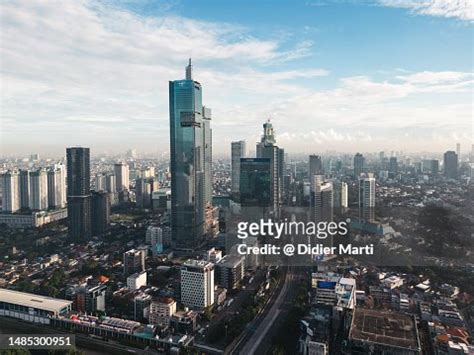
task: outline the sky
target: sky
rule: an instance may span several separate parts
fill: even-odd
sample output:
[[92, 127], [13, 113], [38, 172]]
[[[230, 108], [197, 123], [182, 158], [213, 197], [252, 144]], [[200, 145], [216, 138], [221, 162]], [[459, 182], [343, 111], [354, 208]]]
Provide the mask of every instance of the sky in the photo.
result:
[[0, 5], [0, 156], [30, 154], [64, 155], [66, 146], [89, 146], [94, 154], [116, 154], [133, 147], [140, 153], [167, 155], [169, 148], [168, 81], [182, 79], [188, 58], [192, 57], [195, 79], [203, 85], [203, 103], [212, 109], [214, 154], [229, 154], [231, 141], [245, 139], [251, 151], [262, 131], [262, 123], [271, 118], [279, 145], [291, 153], [321, 153], [334, 150], [343, 152], [392, 150], [412, 152], [453, 150], [459, 141], [465, 153], [474, 141], [473, 84], [473, 40], [474, 2], [467, 0], [400, 0], [204, 1], [126, 1], [53, 1], [5, 0]]

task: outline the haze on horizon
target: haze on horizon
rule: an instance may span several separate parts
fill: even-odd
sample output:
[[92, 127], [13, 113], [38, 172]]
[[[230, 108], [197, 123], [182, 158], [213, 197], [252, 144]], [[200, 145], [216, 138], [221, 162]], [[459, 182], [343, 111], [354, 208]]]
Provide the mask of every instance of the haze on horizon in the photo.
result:
[[255, 4], [247, 1], [238, 2], [241, 9], [254, 4], [251, 17], [246, 11], [236, 11], [235, 6], [221, 2], [163, 1], [51, 1], [34, 3], [27, 1], [4, 2], [0, 6], [0, 93], [0, 156], [20, 156], [35, 152], [51, 156], [63, 155], [66, 146], [88, 146], [97, 153], [119, 154], [130, 148], [149, 153], [167, 154], [169, 148], [168, 81], [183, 78], [188, 56], [193, 58], [194, 78], [203, 85], [203, 103], [212, 109], [213, 146], [215, 155], [228, 154], [231, 141], [246, 139], [248, 149], [252, 151], [261, 134], [263, 122], [270, 118], [275, 128], [277, 143], [289, 153], [337, 151], [344, 152], [368, 151], [442, 152], [453, 149], [458, 141], [466, 153], [474, 140], [472, 49], [473, 3], [468, 1], [436, 1], [429, 5], [417, 1], [374, 0], [366, 3], [317, 1], [301, 3], [289, 2]]

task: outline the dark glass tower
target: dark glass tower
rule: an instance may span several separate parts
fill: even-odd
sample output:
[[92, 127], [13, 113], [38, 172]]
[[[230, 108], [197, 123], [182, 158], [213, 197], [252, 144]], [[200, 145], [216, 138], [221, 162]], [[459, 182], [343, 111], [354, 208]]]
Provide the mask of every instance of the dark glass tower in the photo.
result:
[[67, 148], [67, 191], [68, 213], [69, 233], [70, 237], [77, 238], [81, 238], [85, 239], [91, 237], [91, 208], [90, 185], [90, 155], [89, 148], [73, 147], [75, 148]]
[[100, 191], [91, 191], [91, 228], [93, 236], [104, 234], [107, 230], [109, 224], [110, 218], [110, 194], [106, 192]]
[[192, 80], [191, 59], [186, 69], [186, 79], [169, 82], [170, 122], [171, 171], [172, 192], [171, 197], [171, 215], [172, 235], [174, 246], [179, 249], [195, 249], [202, 241], [204, 236], [205, 210], [206, 206], [212, 202], [212, 173], [211, 169], [212, 157], [212, 145], [210, 123], [211, 115], [209, 109], [202, 106], [202, 88], [199, 82]]

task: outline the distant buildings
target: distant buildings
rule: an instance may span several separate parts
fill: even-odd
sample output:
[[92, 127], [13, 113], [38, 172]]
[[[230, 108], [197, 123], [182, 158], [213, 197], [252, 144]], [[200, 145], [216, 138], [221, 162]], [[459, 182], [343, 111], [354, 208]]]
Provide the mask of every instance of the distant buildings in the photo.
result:
[[233, 196], [237, 196], [239, 192], [240, 184], [240, 159], [246, 157], [246, 141], [236, 141], [231, 143], [231, 180], [232, 178], [231, 185], [231, 191]]
[[444, 176], [449, 179], [456, 179], [458, 176], [458, 155], [453, 151], [448, 151], [444, 153]]
[[207, 205], [212, 203], [212, 165], [212, 141], [210, 125], [211, 111], [202, 105], [202, 89], [201, 84], [192, 78], [191, 59], [186, 69], [186, 79], [169, 82], [171, 165], [171, 221], [173, 241], [177, 249], [193, 250], [203, 241], [204, 233], [204, 212]]
[[181, 302], [183, 305], [192, 309], [201, 310], [214, 304], [214, 264], [201, 260], [189, 260], [183, 264], [181, 268]]
[[81, 238], [88, 239], [91, 235], [91, 208], [90, 185], [90, 153], [89, 148], [72, 147], [74, 148], [67, 148], [67, 192], [68, 212], [69, 234], [72, 238]]

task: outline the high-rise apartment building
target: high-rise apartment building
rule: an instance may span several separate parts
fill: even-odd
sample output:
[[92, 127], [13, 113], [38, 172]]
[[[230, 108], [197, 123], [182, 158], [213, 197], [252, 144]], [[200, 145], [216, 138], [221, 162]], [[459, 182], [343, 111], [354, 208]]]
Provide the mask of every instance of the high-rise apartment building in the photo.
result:
[[139, 272], [144, 272], [145, 268], [146, 249], [131, 249], [123, 254], [123, 261], [124, 275], [127, 276]]
[[62, 164], [56, 164], [52, 169], [48, 170], [47, 174], [48, 182], [48, 204], [49, 208], [64, 208], [66, 205], [66, 167]]
[[44, 210], [48, 208], [48, 182], [47, 173], [45, 169], [40, 169], [30, 173], [30, 196], [29, 200], [30, 204], [30, 209], [35, 211]]
[[192, 309], [201, 310], [214, 304], [214, 266], [213, 264], [203, 260], [187, 260], [181, 268], [181, 302], [183, 305]]
[[313, 175], [311, 181], [310, 203], [312, 220], [317, 223], [318, 222], [331, 222], [333, 219], [334, 202], [333, 201], [333, 185], [331, 182], [323, 180], [323, 176], [319, 175]]
[[186, 69], [186, 79], [169, 82], [171, 167], [171, 221], [173, 241], [177, 249], [195, 249], [203, 240], [205, 218], [204, 214], [206, 206], [212, 203], [212, 174], [211, 170], [212, 156], [212, 139], [210, 125], [211, 111], [202, 105], [202, 85], [192, 78], [191, 60]]
[[14, 171], [8, 171], [2, 175], [3, 196], [2, 197], [2, 210], [5, 212], [13, 213], [17, 211], [21, 208], [20, 193], [20, 176], [18, 172]]
[[359, 181], [359, 195], [358, 199], [359, 209], [359, 218], [363, 220], [370, 221], [375, 221], [375, 179], [372, 174], [367, 173], [360, 176]]
[[74, 238], [89, 238], [91, 235], [91, 207], [90, 184], [90, 152], [89, 148], [75, 147], [67, 148], [67, 193], [68, 213], [69, 235]]
[[114, 164], [114, 171], [116, 179], [116, 192], [122, 192], [129, 189], [129, 166], [125, 163], [121, 162]]
[[25, 209], [29, 208], [30, 190], [30, 174], [29, 170], [20, 170], [19, 175], [19, 179], [20, 201], [20, 207], [21, 209]]
[[234, 196], [238, 196], [240, 185], [240, 159], [246, 157], [246, 142], [242, 140], [240, 141], [236, 141], [231, 143], [231, 167], [232, 171], [231, 178], [232, 179], [231, 184], [231, 191]]

